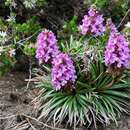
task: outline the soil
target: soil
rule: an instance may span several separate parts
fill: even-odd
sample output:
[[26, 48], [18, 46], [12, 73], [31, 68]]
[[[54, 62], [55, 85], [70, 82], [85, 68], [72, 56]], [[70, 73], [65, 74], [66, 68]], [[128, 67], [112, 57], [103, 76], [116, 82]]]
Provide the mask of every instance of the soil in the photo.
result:
[[[28, 84], [24, 81], [26, 77], [27, 79], [27, 74], [22, 72], [11, 72], [0, 78], [0, 130], [16, 130], [15, 127], [25, 119], [23, 119], [18, 115], [26, 114], [30, 114], [33, 108], [29, 103], [33, 97], [29, 94], [31, 93], [24, 90], [26, 90], [26, 84]], [[19, 130], [21, 129], [16, 129]]]

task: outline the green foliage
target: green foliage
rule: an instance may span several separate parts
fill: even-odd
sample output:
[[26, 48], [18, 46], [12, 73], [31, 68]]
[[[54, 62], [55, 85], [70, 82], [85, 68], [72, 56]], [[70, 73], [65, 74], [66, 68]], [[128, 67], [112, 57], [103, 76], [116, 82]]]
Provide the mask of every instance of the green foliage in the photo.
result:
[[10, 70], [14, 65], [16, 61], [15, 56], [14, 50], [12, 46], [4, 46], [6, 47], [1, 47], [0, 50], [0, 76], [1, 76]]
[[109, 6], [110, 1], [106, 0], [84, 0], [84, 4], [88, 4], [89, 5], [94, 4], [98, 7], [100, 8], [104, 8]]
[[83, 58], [83, 54], [85, 49], [85, 47], [82, 42], [82, 41], [74, 39], [74, 37], [75, 36], [71, 35], [69, 41], [64, 42], [66, 41], [61, 41], [60, 43], [61, 49], [62, 51], [67, 53], [76, 59], [79, 60]]
[[130, 22], [128, 22], [125, 26], [123, 30], [123, 31], [128, 39], [130, 39]]
[[[11, 13], [7, 20], [5, 20], [2, 18], [0, 18], [0, 38], [1, 48], [4, 48], [4, 53], [1, 53], [0, 60], [1, 58], [1, 64], [2, 70], [1, 68], [0, 73], [4, 74], [4, 72], [8, 72], [5, 70], [8, 70], [16, 63], [13, 61], [17, 60], [13, 57], [10, 57], [9, 55], [9, 51], [10, 51], [7, 45], [11, 46], [11, 49], [20, 50], [26, 55], [29, 56], [35, 56], [35, 42], [36, 36], [39, 31], [41, 28], [40, 24], [39, 23], [35, 17], [33, 17], [25, 22], [23, 23], [17, 23], [15, 20], [15, 13]], [[22, 54], [17, 51], [17, 56], [15, 57], [17, 57]]]
[[0, 76], [1, 76], [8, 72], [13, 66], [15, 62], [15, 58], [7, 57], [7, 55], [1, 55], [0, 58], [0, 62], [1, 60], [0, 64], [0, 68], [1, 72], [0, 70]]
[[[19, 40], [30, 36], [37, 32], [37, 31], [41, 29], [41, 28], [36, 18], [34, 17], [32, 17], [32, 18], [28, 20], [24, 23], [20, 24], [19, 23], [14, 25], [16, 37], [17, 40]], [[35, 36], [35, 38], [33, 37], [34, 38], [30, 39], [34, 41], [36, 38]]]
[[27, 22], [21, 23], [17, 23], [15, 20], [16, 13], [15, 15], [15, 13], [11, 13], [8, 19], [6, 20], [5, 21], [2, 17], [0, 20], [0, 26], [2, 27], [1, 30], [6, 31], [7, 34], [9, 34], [8, 36], [11, 38], [8, 38], [12, 40], [8, 42], [11, 42], [13, 44], [19, 42], [19, 41], [27, 38], [31, 36], [33, 36], [27, 40], [27, 41], [29, 40], [33, 42], [35, 42], [36, 36], [35, 36], [41, 28], [40, 24], [39, 23], [36, 18], [37, 17], [33, 17], [26, 21]]
[[35, 50], [35, 46], [32, 42], [32, 44], [25, 44], [23, 50], [23, 51], [25, 55], [35, 57], [35, 53], [36, 49]]
[[79, 32], [77, 19], [78, 17], [77, 16], [73, 16], [73, 18], [71, 20], [64, 23], [62, 30], [58, 30], [58, 37], [60, 41], [61, 39], [61, 42], [64, 42], [64, 40], [68, 40], [69, 42], [70, 35], [73, 35], [77, 37], [78, 39], [79, 35], [78, 32]]
[[65, 22], [64, 27], [63, 25], [63, 30], [68, 33], [68, 32], [72, 34], [78, 31], [77, 22], [77, 16], [74, 16], [69, 22]]
[[5, 3], [6, 7], [7, 6], [11, 5], [12, 0], [6, 0]]

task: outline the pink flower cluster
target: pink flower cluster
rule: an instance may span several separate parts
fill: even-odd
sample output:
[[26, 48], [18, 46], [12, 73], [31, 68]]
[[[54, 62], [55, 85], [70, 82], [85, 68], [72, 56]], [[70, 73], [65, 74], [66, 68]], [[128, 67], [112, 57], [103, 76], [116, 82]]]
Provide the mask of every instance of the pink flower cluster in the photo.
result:
[[57, 45], [57, 41], [55, 36], [53, 32], [48, 30], [44, 30], [46, 31], [43, 31], [38, 35], [37, 44], [36, 58], [41, 62], [48, 62], [48, 61], [53, 59], [59, 52], [58, 46]]
[[66, 86], [69, 83], [74, 83], [76, 79], [76, 72], [75, 68], [73, 64], [73, 62], [70, 57], [66, 54], [64, 53], [60, 53], [60, 54], [56, 56], [56, 59], [55, 57], [53, 61], [52, 76], [52, 82], [53, 86], [57, 89], [55, 90], [59, 90]]
[[124, 36], [118, 33], [111, 33], [109, 38], [108, 43], [106, 47], [105, 56], [105, 62], [107, 66], [115, 66], [119, 68], [129, 68], [130, 66], [130, 49], [127, 41]]
[[95, 7], [91, 7], [89, 11], [88, 10], [88, 15], [85, 15], [83, 20], [81, 21], [83, 22], [81, 26], [80, 24], [81, 33], [84, 35], [86, 35], [88, 33], [94, 34], [96, 36], [102, 35], [105, 31], [105, 26], [103, 24], [104, 18], [103, 20], [103, 15], [100, 15], [98, 11], [97, 11]]

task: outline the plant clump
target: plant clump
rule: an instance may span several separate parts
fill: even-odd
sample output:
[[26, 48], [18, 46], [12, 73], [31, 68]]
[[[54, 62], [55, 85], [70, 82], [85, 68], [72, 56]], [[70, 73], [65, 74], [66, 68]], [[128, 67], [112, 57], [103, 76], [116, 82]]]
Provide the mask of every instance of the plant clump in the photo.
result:
[[[70, 42], [67, 38], [67, 41], [63, 40], [58, 44], [61, 50], [55, 56], [51, 57], [51, 65], [46, 62], [44, 64], [44, 68], [48, 72], [43, 76], [42, 75], [42, 79], [35, 83], [37, 87], [42, 87], [44, 92], [41, 98], [45, 102], [41, 107], [41, 114], [39, 118], [40, 119], [43, 117], [47, 119], [47, 121], [53, 121], [54, 126], [64, 123], [68, 126], [75, 128], [84, 125], [88, 126], [93, 125], [96, 127], [97, 122], [108, 124], [112, 121], [115, 121], [117, 124], [117, 118], [120, 117], [122, 112], [129, 113], [129, 107], [127, 103], [130, 101], [130, 94], [127, 90], [130, 86], [130, 82], [128, 79], [130, 75], [128, 74], [130, 66], [130, 51], [129, 44], [127, 40], [124, 35], [119, 32], [114, 24], [109, 18], [106, 22], [106, 26], [104, 23], [103, 15], [99, 14], [96, 8], [92, 6], [88, 12], [88, 15], [84, 15], [83, 23], [80, 27], [82, 32], [80, 36], [76, 37], [75, 33], [81, 33], [74, 30], [70, 38]], [[37, 53], [41, 47], [47, 39], [47, 36], [40, 33], [40, 44], [38, 44]], [[57, 46], [55, 38], [50, 38], [49, 41], [51, 43], [55, 43], [52, 45]], [[47, 61], [45, 56], [41, 56], [41, 59]], [[44, 54], [45, 54], [44, 48], [39, 51]], [[58, 49], [54, 50], [51, 52], [57, 52]], [[42, 33], [47, 31], [45, 29]], [[87, 73], [83, 70], [86, 69]], [[83, 57], [87, 55], [87, 58]], [[50, 49], [50, 46], [47, 47]]]

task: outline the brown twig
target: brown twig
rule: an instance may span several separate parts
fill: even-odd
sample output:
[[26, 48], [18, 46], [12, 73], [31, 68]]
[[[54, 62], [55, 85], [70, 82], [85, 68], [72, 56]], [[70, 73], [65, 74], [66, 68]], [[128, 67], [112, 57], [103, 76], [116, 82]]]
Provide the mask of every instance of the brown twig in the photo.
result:
[[11, 115], [9, 116], [4, 117], [6, 116], [0, 116], [0, 121], [2, 119], [3, 120], [15, 117], [18, 115]]
[[[15, 124], [16, 125], [10, 126], [10, 127], [6, 128], [6, 130], [11, 130], [13, 128], [13, 130], [15, 129], [16, 130], [16, 128], [17, 128], [23, 125], [23, 124], [25, 124], [26, 122], [25, 120], [19, 123], [19, 124]], [[18, 129], [17, 130], [18, 130]]]
[[56, 130], [69, 130], [67, 129], [63, 129], [51, 126], [48, 125], [44, 123], [33, 117], [29, 116], [25, 114], [21, 115], [23, 116], [32, 120], [33, 120], [38, 123], [41, 124], [46, 127]]
[[119, 24], [117, 28], [120, 28], [124, 22], [126, 18], [130, 12], [130, 9], [128, 9], [128, 10], [123, 18]]
[[16, 126], [15, 128], [14, 126], [14, 130], [22, 130], [20, 129], [24, 130], [22, 129], [27, 129], [31, 126], [29, 124], [26, 120]]
[[27, 84], [26, 90], [28, 90], [31, 80], [32, 76], [32, 62], [30, 56], [29, 59], [29, 78]]
[[32, 124], [29, 119], [30, 118], [26, 118], [27, 121], [33, 130], [37, 130]]

